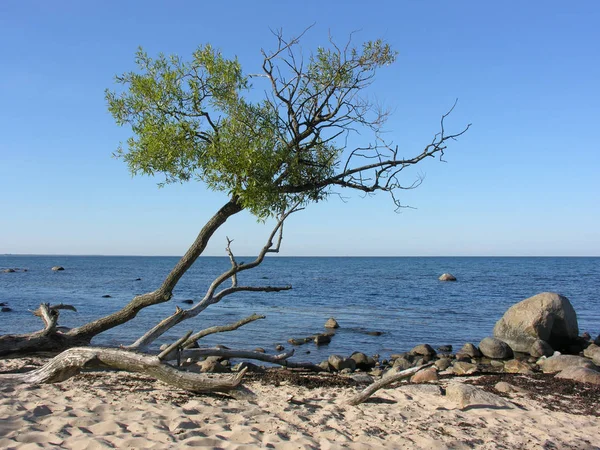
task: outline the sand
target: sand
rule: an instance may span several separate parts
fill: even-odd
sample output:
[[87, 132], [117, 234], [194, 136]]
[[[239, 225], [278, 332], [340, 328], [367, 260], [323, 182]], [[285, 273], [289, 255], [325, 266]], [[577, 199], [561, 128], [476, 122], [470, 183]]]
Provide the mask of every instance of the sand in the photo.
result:
[[[504, 449], [587, 449], [600, 448], [600, 416], [580, 415], [546, 409], [542, 404], [522, 394], [511, 394], [514, 408], [470, 407], [463, 410], [439, 392], [436, 386], [404, 385], [379, 391], [369, 402], [358, 406], [346, 406], [343, 401], [358, 391], [359, 387], [320, 387], [312, 389], [283, 382], [278, 387], [253, 380], [245, 384], [257, 395], [255, 401], [240, 401], [218, 396], [202, 396], [171, 390], [168, 386], [142, 375], [110, 372], [89, 372], [59, 384], [36, 386], [2, 384], [0, 388], [0, 449], [60, 448], [77, 449], [121, 448], [182, 448], [187, 446], [230, 449], [278, 448], [284, 449], [387, 448], [461, 449], [465, 448]], [[22, 360], [0, 360], [0, 372], [15, 368], [27, 363]], [[457, 380], [442, 380], [441, 386]]]

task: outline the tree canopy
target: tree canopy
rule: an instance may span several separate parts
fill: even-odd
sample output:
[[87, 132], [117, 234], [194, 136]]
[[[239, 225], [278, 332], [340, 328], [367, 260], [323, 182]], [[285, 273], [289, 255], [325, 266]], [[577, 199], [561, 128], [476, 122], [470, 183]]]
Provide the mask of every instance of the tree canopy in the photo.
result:
[[[117, 152], [134, 174], [164, 175], [164, 184], [198, 179], [211, 189], [225, 192], [260, 219], [279, 214], [292, 203], [318, 201], [331, 194], [333, 186], [349, 187], [366, 192], [381, 190], [392, 192], [401, 186], [393, 170], [419, 161], [397, 159], [394, 149], [381, 141], [378, 134], [387, 116], [366, 99], [363, 92], [371, 83], [378, 69], [395, 62], [396, 52], [382, 40], [369, 41], [359, 46], [348, 43], [342, 48], [331, 41], [327, 47], [319, 47], [305, 59], [298, 46], [300, 37], [287, 41], [278, 33], [276, 51], [262, 53], [262, 74], [246, 75], [237, 59], [226, 59], [221, 52], [208, 44], [199, 47], [187, 62], [178, 57], [160, 54], [153, 59], [140, 48], [136, 55], [137, 72], [129, 72], [115, 78], [124, 89], [106, 92], [110, 111], [119, 125], [130, 125], [134, 134]], [[343, 161], [347, 134], [367, 128], [374, 137], [369, 145], [354, 151]], [[266, 79], [269, 84], [261, 101], [248, 100], [253, 81], [258, 84]], [[436, 146], [425, 151], [441, 150]]]

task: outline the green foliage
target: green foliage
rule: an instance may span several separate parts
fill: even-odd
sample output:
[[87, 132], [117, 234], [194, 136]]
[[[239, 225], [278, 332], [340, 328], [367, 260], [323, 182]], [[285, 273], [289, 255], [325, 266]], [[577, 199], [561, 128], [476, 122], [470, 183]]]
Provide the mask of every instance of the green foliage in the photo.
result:
[[[291, 128], [289, 112], [267, 95], [263, 102], [250, 103], [243, 96], [251, 87], [237, 59], [227, 59], [209, 45], [201, 46], [193, 53], [191, 61], [185, 62], [178, 57], [160, 54], [152, 59], [140, 48], [135, 59], [138, 70], [116, 77], [116, 82], [124, 87], [120, 92], [105, 91], [109, 110], [118, 124], [131, 126], [133, 135], [125, 145], [118, 148], [116, 155], [124, 160], [133, 174], [164, 175], [164, 183], [183, 182], [194, 179], [204, 182], [211, 189], [237, 196], [241, 204], [261, 220], [278, 213], [292, 202], [319, 201], [328, 194], [320, 183], [334, 175], [343, 146], [324, 136], [319, 125], [324, 121], [331, 124], [337, 114], [344, 114], [338, 102], [352, 92], [361, 89], [377, 67], [393, 62], [395, 55], [387, 45], [377, 41], [365, 44], [361, 50], [352, 50], [348, 57], [334, 49], [319, 48], [310, 59], [293, 99], [297, 116], [304, 119], [302, 130]], [[286, 186], [307, 186], [291, 194]]]

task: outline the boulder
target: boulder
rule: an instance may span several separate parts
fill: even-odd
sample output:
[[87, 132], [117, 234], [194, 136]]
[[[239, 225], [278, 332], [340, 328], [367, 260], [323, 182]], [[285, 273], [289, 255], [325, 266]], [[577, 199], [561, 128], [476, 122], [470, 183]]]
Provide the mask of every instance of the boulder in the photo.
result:
[[[190, 366], [189, 371], [195, 371], [195, 369], [203, 373], [225, 373], [230, 371], [224, 362], [222, 357], [213, 356], [209, 356], [203, 361], [199, 362], [194, 365]], [[197, 369], [194, 367], [196, 365]]]
[[108, 294], [104, 294], [106, 295], [102, 295], [102, 298], [112, 298], [112, 296]]
[[345, 358], [339, 355], [329, 355], [328, 362], [332, 369], [337, 371], [341, 371], [345, 369], [349, 369], [352, 371], [356, 369], [356, 363], [353, 359], [349, 358]]
[[437, 348], [438, 352], [444, 353], [448, 353], [452, 352], [453, 348], [453, 346], [451, 345], [443, 345]]
[[456, 277], [449, 273], [444, 273], [439, 277], [439, 281], [457, 281]]
[[447, 368], [451, 366], [451, 362], [450, 359], [446, 358], [441, 358], [435, 362], [434, 365], [439, 369], [437, 370], [443, 371], [447, 369]]
[[531, 346], [529, 352], [530, 356], [537, 357], [546, 356], [548, 357], [553, 355], [554, 351], [550, 345], [545, 341], [538, 338]]
[[436, 368], [434, 367], [430, 367], [420, 371], [413, 375], [410, 380], [413, 383], [424, 383], [429, 382], [438, 381], [439, 379]]
[[371, 370], [376, 364], [375, 360], [371, 357], [370, 357], [363, 353], [359, 352], [355, 352], [349, 357], [355, 361], [356, 367], [358, 369], [366, 371]]
[[258, 347], [253, 350], [255, 352], [262, 353], [266, 353], [265, 349], [261, 347]]
[[600, 366], [600, 346], [599, 346], [595, 344], [590, 344], [584, 351], [583, 353], [585, 357], [592, 359], [592, 360], [596, 365]]
[[282, 351], [284, 350], [284, 346], [280, 344], [279, 344], [275, 346], [275, 350], [278, 351]]
[[355, 373], [357, 374], [353, 374], [349, 377], [357, 383], [366, 384], [371, 384], [374, 382], [374, 378], [370, 375], [365, 373]]
[[2, 308], [1, 306], [0, 312], [10, 312], [13, 310], [10, 307], [4, 306]]
[[465, 343], [462, 347], [457, 353], [457, 355], [461, 354], [466, 355], [472, 358], [476, 358], [481, 357], [481, 353], [477, 347], [474, 344], [470, 343]]
[[405, 370], [411, 368], [413, 365], [410, 361], [403, 357], [402, 358], [398, 358], [394, 360], [392, 368], [396, 368], [399, 370]]
[[456, 383], [450, 383], [446, 389], [446, 398], [451, 401], [455, 402], [461, 410], [468, 407], [493, 408], [514, 408], [513, 404], [494, 394], [485, 391], [475, 386], [454, 382]]
[[234, 372], [238, 372], [246, 368], [248, 372], [257, 373], [265, 373], [265, 369], [264, 368], [253, 363], [244, 361], [237, 364], [230, 369]]
[[436, 355], [436, 351], [428, 344], [421, 344], [416, 346], [408, 353], [411, 355], [432, 356]]
[[55, 266], [50, 269], [53, 271], [63, 271], [65, 270], [64, 267], [60, 266]]
[[194, 303], [195, 302], [191, 299], [186, 299], [181, 301], [182, 304], [190, 304], [190, 305]]
[[556, 378], [567, 379], [584, 383], [588, 383], [598, 385], [600, 385], [600, 372], [586, 367], [571, 367], [565, 369], [560, 372], [555, 376]]
[[499, 321], [495, 324], [493, 336], [507, 343], [516, 352], [529, 353], [534, 343], [538, 340], [546, 341], [553, 349], [562, 349], [568, 347], [578, 336], [579, 332], [576, 314], [569, 300], [564, 296], [554, 293], [545, 292], [536, 295], [520, 302], [510, 307]]
[[524, 389], [513, 385], [503, 381], [497, 383], [494, 387], [498, 392], [507, 393], [524, 393], [528, 392]]
[[291, 338], [286, 341], [292, 345], [296, 346], [305, 344], [307, 342], [303, 339], [299, 339]]
[[544, 373], [557, 373], [569, 368], [578, 367], [583, 367], [595, 370], [599, 369], [594, 363], [587, 358], [573, 355], [562, 355], [558, 354], [549, 358], [538, 361], [538, 365], [540, 365]]
[[8, 268], [1, 271], [4, 273], [12, 273], [16, 272], [16, 270], [11, 268]]
[[511, 358], [513, 354], [511, 347], [506, 343], [499, 339], [491, 337], [486, 337], [480, 342], [479, 347], [480, 352], [485, 356], [489, 358], [496, 359], [506, 359]]
[[324, 326], [326, 328], [334, 329], [339, 328], [339, 325], [337, 321], [332, 317], [328, 319]]

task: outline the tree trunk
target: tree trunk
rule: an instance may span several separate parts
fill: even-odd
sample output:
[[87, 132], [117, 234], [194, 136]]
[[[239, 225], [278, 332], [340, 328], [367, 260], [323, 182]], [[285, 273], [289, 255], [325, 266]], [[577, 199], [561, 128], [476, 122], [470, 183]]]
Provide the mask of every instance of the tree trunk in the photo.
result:
[[58, 352], [75, 346], [88, 345], [93, 337], [105, 331], [130, 321], [137, 315], [139, 311], [149, 306], [165, 302], [171, 299], [173, 290], [180, 279], [202, 253], [213, 234], [230, 217], [243, 209], [235, 196], [228, 202], [205, 224], [192, 245], [169, 274], [159, 288], [152, 292], [137, 296], [119, 311], [63, 333], [55, 328], [58, 317], [58, 311], [54, 309], [55, 318], [53, 327], [46, 326], [45, 330], [23, 335], [8, 335], [0, 336], [0, 356], [15, 353], [23, 354], [47, 351]]

